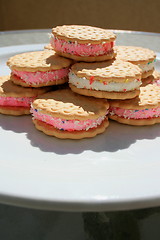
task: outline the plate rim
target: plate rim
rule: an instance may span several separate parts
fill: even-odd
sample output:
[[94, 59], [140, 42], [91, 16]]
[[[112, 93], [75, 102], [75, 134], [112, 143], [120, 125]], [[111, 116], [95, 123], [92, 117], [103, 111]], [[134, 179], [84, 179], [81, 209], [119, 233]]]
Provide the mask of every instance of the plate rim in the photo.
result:
[[[22, 30], [24, 29], [20, 30], [8, 30], [0, 31], [0, 35], [7, 34], [15, 34], [26, 33], [41, 32], [46, 32], [46, 33], [50, 32], [52, 28], [44, 28], [40, 29], [28, 29]], [[124, 30], [120, 29], [122, 30], [116, 29], [107, 29], [113, 31], [117, 33], [126, 33], [130, 34], [128, 33], [139, 34], [146, 35], [159, 36], [160, 38], [160, 33], [156, 32], [141, 31], [131, 30]]]

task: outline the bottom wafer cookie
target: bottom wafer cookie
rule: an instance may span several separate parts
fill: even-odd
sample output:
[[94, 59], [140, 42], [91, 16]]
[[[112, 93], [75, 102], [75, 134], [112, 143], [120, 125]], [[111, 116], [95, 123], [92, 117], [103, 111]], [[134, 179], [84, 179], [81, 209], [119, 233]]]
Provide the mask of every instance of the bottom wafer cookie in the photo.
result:
[[120, 123], [131, 125], [141, 126], [148, 125], [152, 125], [158, 123], [160, 123], [160, 117], [158, 118], [141, 119], [128, 119], [120, 117], [116, 115], [110, 115], [109, 118], [116, 121]]
[[17, 107], [11, 106], [13, 107], [9, 106], [11, 107], [7, 106], [0, 106], [0, 113], [8, 115], [18, 116], [21, 115], [26, 115], [30, 114], [30, 107], [26, 108], [28, 107]]
[[69, 84], [69, 86], [71, 89], [73, 91], [79, 94], [81, 94], [87, 96], [91, 96], [97, 98], [115, 99], [128, 99], [133, 98], [139, 95], [139, 90], [136, 89], [136, 90], [125, 92], [111, 92], [101, 91], [85, 89], [75, 87], [73, 84]]
[[65, 131], [60, 130], [44, 122], [34, 119], [33, 121], [35, 125], [36, 128], [41, 131], [48, 135], [58, 137], [56, 138], [67, 139], [77, 139], [90, 138], [95, 136], [99, 134], [104, 132], [107, 127], [108, 127], [109, 123], [108, 119], [105, 119], [102, 123], [101, 125], [100, 125], [96, 128], [89, 129], [88, 131], [82, 130], [84, 131], [75, 131], [71, 132]]

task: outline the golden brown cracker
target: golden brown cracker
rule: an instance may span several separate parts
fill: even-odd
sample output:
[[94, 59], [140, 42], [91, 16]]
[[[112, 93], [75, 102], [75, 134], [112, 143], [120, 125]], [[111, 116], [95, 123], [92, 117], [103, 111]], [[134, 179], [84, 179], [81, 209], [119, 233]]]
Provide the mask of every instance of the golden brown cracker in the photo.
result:
[[156, 56], [155, 52], [147, 48], [140, 47], [134, 46], [115, 46], [115, 51], [116, 49], [117, 54], [116, 58], [119, 59], [126, 61], [128, 61], [135, 64], [145, 64], [153, 61], [156, 57]]
[[125, 119], [127, 118], [120, 117], [116, 115], [109, 115], [109, 118], [118, 122], [121, 123], [125, 124], [138, 126], [151, 125], [158, 123], [160, 123], [160, 117], [158, 118], [157, 116], [157, 118], [141, 119]]
[[61, 26], [58, 26], [52, 29], [52, 32], [54, 36], [59, 38], [60, 39], [68, 40], [73, 42], [78, 41], [76, 42], [84, 44], [86, 43], [99, 44], [105, 42], [110, 42], [115, 40], [116, 39], [116, 35], [113, 32], [113, 31], [96, 27], [89, 26], [75, 25], [65, 25]]
[[5, 76], [1, 76], [0, 79], [0, 96], [9, 97], [32, 97], [37, 96], [46, 92], [52, 89], [50, 88], [52, 87], [48, 87], [36, 88], [25, 88], [21, 86], [14, 84], [11, 80], [10, 74]]
[[64, 68], [69, 67], [72, 62], [70, 59], [67, 59], [60, 56], [53, 51], [38, 51], [34, 52], [27, 52], [23, 53], [13, 56], [8, 59], [7, 64], [10, 68], [12, 70], [25, 71], [34, 72], [41, 71], [45, 71], [56, 70]]
[[73, 84], [69, 84], [70, 87], [72, 91], [82, 95], [95, 97], [96, 98], [113, 99], [129, 99], [134, 98], [139, 95], [139, 90], [136, 90], [124, 92], [113, 92], [101, 91], [85, 89], [75, 87]]
[[76, 119], [81, 120], [95, 119], [101, 116], [105, 116], [108, 108], [109, 108], [109, 105], [107, 101], [103, 99], [99, 99], [99, 101], [98, 102], [95, 98], [82, 96], [73, 92], [69, 89], [61, 89], [63, 90], [59, 90], [52, 92], [47, 93], [40, 96], [36, 99], [33, 101], [32, 105], [34, 109], [40, 109], [41, 113], [46, 114], [48, 114], [54, 117], [56, 117], [68, 120], [72, 120]]
[[139, 67], [131, 63], [122, 61], [120, 60], [110, 60], [108, 61], [96, 63], [76, 63], [72, 65], [71, 70], [75, 75], [81, 78], [84, 77], [89, 80], [90, 80], [91, 76], [94, 80], [98, 81], [117, 82], [126, 82], [132, 81], [136, 79], [141, 79], [141, 74], [142, 72]]
[[110, 106], [117, 107], [125, 109], [127, 109], [142, 110], [146, 108], [148, 109], [152, 108], [156, 108], [156, 107], [160, 106], [160, 86], [154, 85], [156, 84], [149, 84], [143, 87], [140, 87], [140, 94], [136, 98], [130, 99], [123, 101], [116, 100], [112, 101], [109, 101]]
[[108, 119], [106, 118], [102, 123], [102, 124], [95, 128], [90, 129], [87, 131], [83, 130], [79, 131], [71, 131], [73, 132], [66, 131], [62, 131], [58, 129], [57, 129], [50, 125], [38, 120], [33, 119], [33, 121], [35, 125], [36, 128], [41, 131], [48, 135], [58, 137], [56, 138], [65, 139], [77, 139], [90, 138], [96, 136], [96, 135], [104, 132], [107, 127], [108, 127], [109, 123]]
[[30, 107], [22, 107], [6, 106], [0, 106], [0, 112], [1, 114], [10, 115], [16, 116], [25, 115], [29, 115], [30, 113]]

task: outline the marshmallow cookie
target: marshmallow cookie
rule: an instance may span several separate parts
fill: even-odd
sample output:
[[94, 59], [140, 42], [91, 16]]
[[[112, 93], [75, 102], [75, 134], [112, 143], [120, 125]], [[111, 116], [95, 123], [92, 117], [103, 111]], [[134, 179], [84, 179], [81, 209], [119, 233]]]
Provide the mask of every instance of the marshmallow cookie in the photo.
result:
[[131, 125], [151, 125], [156, 123], [160, 123], [160, 86], [159, 86], [155, 84], [149, 84], [144, 87], [140, 87], [140, 95], [137, 97], [133, 99], [121, 101], [115, 100], [111, 100], [109, 101], [110, 107], [109, 114], [109, 118], [121, 123]]
[[117, 54], [116, 58], [119, 59], [130, 62], [137, 65], [142, 71], [142, 83], [143, 81], [143, 80], [148, 83], [150, 83], [152, 80], [152, 74], [154, 70], [154, 64], [156, 57], [156, 56], [155, 52], [149, 49], [140, 47], [130, 46], [115, 46], [115, 51], [116, 49]]
[[36, 128], [48, 135], [54, 136], [58, 138], [67, 139], [79, 139], [93, 137], [105, 131], [109, 124], [108, 117], [107, 117], [109, 105], [107, 101], [101, 99], [98, 101], [94, 98], [90, 98], [76, 94], [68, 88], [47, 93], [40, 96], [32, 102], [31, 112], [33, 115], [33, 121]]
[[4, 114], [13, 115], [21, 115], [30, 114], [30, 106], [32, 101], [40, 94], [42, 94], [50, 90], [50, 87], [36, 88], [38, 89], [32, 88], [26, 88], [16, 85], [10, 80], [10, 76], [1, 76], [0, 79], [0, 113]]
[[33, 87], [35, 88], [45, 86], [62, 84], [68, 81], [69, 65], [70, 67], [71, 61], [71, 60], [63, 58], [64, 57], [59, 56], [53, 51], [38, 51], [36, 52], [28, 52], [16, 55], [8, 59], [7, 64], [10, 67], [11, 71], [11, 80], [16, 84], [26, 87]]
[[69, 85], [72, 90], [77, 93], [88, 96], [92, 96], [97, 98], [118, 99], [127, 99], [136, 97], [139, 93], [139, 89], [141, 84], [141, 71], [139, 67], [131, 63], [118, 60], [108, 60], [108, 61], [96, 63], [82, 63], [82, 62], [72, 65], [71, 70], [69, 74]]
[[95, 27], [88, 26], [74, 25], [65, 25], [61, 26], [58, 26], [52, 29], [52, 32], [50, 41], [51, 45], [53, 48], [59, 55], [76, 60], [77, 61], [91, 62], [98, 61], [102, 61], [114, 58], [116, 54], [113, 48], [116, 37], [114, 33], [112, 31]]

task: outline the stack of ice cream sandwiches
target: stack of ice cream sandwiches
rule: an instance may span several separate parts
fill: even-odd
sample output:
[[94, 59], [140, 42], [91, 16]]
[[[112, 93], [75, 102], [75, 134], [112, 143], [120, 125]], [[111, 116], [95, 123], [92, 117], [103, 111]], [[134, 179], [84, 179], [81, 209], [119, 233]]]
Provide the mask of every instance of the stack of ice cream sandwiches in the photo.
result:
[[[48, 135], [66, 139], [78, 139], [92, 137], [100, 133], [104, 132], [109, 125], [109, 118], [124, 124], [137, 125], [149, 125], [160, 122], [160, 87], [158, 83], [159, 73], [154, 72], [154, 64], [156, 56], [152, 50], [140, 47], [128, 46], [115, 46], [116, 35], [113, 31], [90, 26], [72, 25], [64, 25], [53, 28], [50, 39], [50, 44], [42, 51], [23, 53], [12, 57], [6, 62], [11, 70], [11, 75], [6, 78], [1, 85], [2, 95], [9, 96], [5, 92], [2, 86], [5, 81], [9, 81], [14, 86], [14, 91], [10, 87], [10, 91], [13, 95], [14, 108], [17, 108], [16, 103], [19, 101], [14, 99], [20, 96], [16, 92], [21, 93], [20, 97], [25, 99], [28, 96], [27, 91], [34, 93], [29, 101], [30, 107], [30, 112], [36, 128]], [[66, 82], [69, 84], [65, 87], [53, 91], [53, 86], [62, 86]], [[0, 108], [11, 107], [11, 106], [3, 104]], [[24, 89], [17, 92], [15, 88], [19, 88]], [[2, 110], [1, 113], [6, 113]]]
[[7, 64], [11, 70], [11, 74], [7, 76], [0, 77], [0, 113], [11, 115], [19, 115], [30, 114], [30, 110], [31, 104], [35, 98], [42, 94], [52, 90], [53, 86], [65, 83], [68, 79], [69, 67], [71, 63], [71, 60], [62, 58], [59, 56], [50, 52], [44, 51], [39, 51], [35, 52], [27, 52], [13, 56], [7, 60]]

